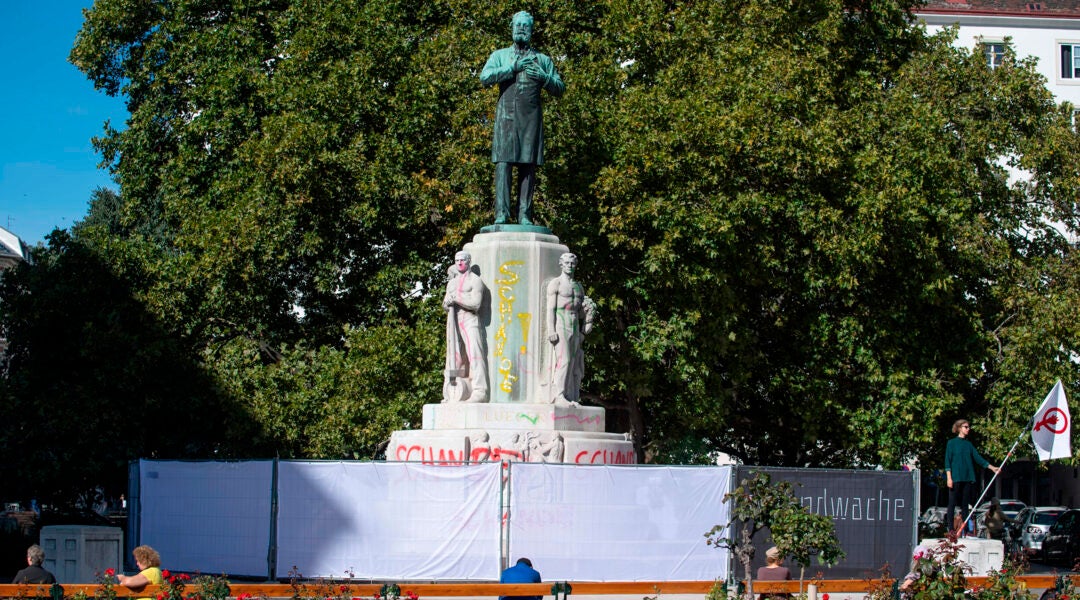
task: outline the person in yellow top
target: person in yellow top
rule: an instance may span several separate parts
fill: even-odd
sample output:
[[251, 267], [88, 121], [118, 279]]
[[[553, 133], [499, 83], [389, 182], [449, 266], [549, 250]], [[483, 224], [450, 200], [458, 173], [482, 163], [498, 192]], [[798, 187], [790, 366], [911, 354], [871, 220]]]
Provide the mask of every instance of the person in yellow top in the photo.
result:
[[[163, 576], [160, 568], [161, 562], [159, 553], [149, 546], [143, 545], [133, 549], [133, 555], [140, 572], [134, 576], [117, 575], [118, 583], [123, 586], [137, 592], [149, 585], [163, 585]], [[138, 600], [152, 600], [148, 598], [138, 598]]]

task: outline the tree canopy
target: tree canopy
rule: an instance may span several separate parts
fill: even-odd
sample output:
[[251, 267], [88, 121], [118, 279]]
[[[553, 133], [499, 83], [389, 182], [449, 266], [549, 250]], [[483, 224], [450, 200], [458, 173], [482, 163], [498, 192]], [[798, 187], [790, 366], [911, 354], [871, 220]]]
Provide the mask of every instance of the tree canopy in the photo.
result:
[[[19, 270], [4, 285], [0, 310], [13, 347], [6, 393], [25, 402], [46, 395], [50, 359], [95, 350], [56, 339], [31, 315], [64, 300], [36, 291], [69, 285], [46, 278], [79, 277], [77, 265], [49, 272], [76, 248], [103, 271], [79, 286], [114, 285], [118, 300], [80, 306], [79, 327], [96, 329], [121, 317], [154, 340], [168, 340], [170, 357], [200, 373], [183, 381], [251, 425], [242, 444], [213, 429], [219, 452], [328, 458], [374, 456], [391, 430], [419, 422], [421, 405], [438, 399], [439, 289], [453, 252], [491, 219], [490, 132], [497, 92], [480, 87], [478, 73], [489, 51], [510, 44], [509, 16], [524, 7], [537, 17], [533, 44], [555, 59], [568, 91], [545, 105], [546, 162], [540, 171], [537, 216], [583, 259], [577, 274], [604, 315], [600, 330], [589, 338], [585, 399], [609, 408], [609, 429], [632, 432], [643, 460], [700, 463], [721, 450], [756, 465], [897, 466], [914, 457], [934, 458], [952, 420], [960, 416], [990, 421], [1002, 437], [982, 440], [991, 455], [1010, 445], [1057, 377], [1071, 390], [1079, 383], [1076, 251], [1079, 154], [1069, 107], [1057, 105], [1031, 61], [1008, 52], [1002, 66], [990, 69], [978, 49], [956, 47], [954, 31], [930, 36], [912, 19], [912, 3], [821, 0], [535, 2], [514, 8], [469, 0], [97, 0], [76, 40], [70, 59], [102, 90], [126, 98], [131, 117], [123, 126], [109, 124], [96, 143], [120, 188], [119, 198], [93, 204], [85, 222], [40, 251], [43, 266]], [[70, 397], [131, 406], [146, 396], [129, 382], [156, 369], [139, 344], [127, 357], [111, 354], [107, 396], [84, 385], [101, 373], [73, 371], [64, 379]], [[163, 442], [128, 447], [127, 457], [175, 448]]]

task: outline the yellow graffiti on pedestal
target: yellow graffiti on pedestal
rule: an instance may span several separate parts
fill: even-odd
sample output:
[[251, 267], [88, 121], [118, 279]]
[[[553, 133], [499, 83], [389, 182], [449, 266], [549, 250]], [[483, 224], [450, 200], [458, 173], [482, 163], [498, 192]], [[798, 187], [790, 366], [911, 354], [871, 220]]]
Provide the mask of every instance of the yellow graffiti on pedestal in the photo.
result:
[[524, 312], [526, 313], [518, 313], [517, 316], [521, 325], [522, 331], [522, 344], [520, 348], [520, 354], [524, 356], [527, 352], [528, 338], [528, 334], [530, 329], [531, 313]]
[[498, 267], [499, 277], [495, 280], [499, 300], [498, 304], [499, 324], [494, 336], [495, 340], [494, 356], [498, 361], [498, 372], [503, 376], [498, 388], [509, 394], [513, 392], [513, 386], [518, 378], [512, 374], [514, 365], [512, 360], [504, 355], [504, 351], [507, 338], [507, 326], [512, 322], [513, 306], [515, 300], [514, 287], [520, 280], [518, 273], [512, 268], [524, 265], [523, 261], [512, 260], [503, 263]]
[[513, 392], [513, 384], [517, 381], [518, 377], [512, 374], [513, 363], [510, 358], [503, 357], [500, 361], [498, 371], [503, 377], [500, 383], [500, 389], [508, 394]]

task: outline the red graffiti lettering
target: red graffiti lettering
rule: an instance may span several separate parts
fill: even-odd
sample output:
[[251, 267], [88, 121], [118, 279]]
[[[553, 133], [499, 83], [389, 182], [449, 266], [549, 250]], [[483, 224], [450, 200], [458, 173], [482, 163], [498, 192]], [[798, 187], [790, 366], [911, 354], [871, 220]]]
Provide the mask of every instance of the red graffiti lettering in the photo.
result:
[[635, 456], [632, 451], [614, 451], [605, 449], [592, 452], [590, 457], [589, 451], [581, 451], [575, 456], [574, 463], [579, 464], [636, 464]]
[[[523, 461], [522, 451], [508, 448], [494, 447], [490, 448], [484, 447], [474, 448], [467, 456], [465, 451], [417, 445], [399, 445], [393, 451], [396, 460], [406, 462], [419, 462], [426, 465], [447, 466], [462, 466], [468, 457], [468, 462], [475, 463], [488, 461], [492, 462], [512, 460]], [[633, 451], [620, 451], [600, 449], [595, 451], [581, 450], [575, 456], [572, 463], [579, 464], [637, 464]]]
[[510, 449], [500, 448], [492, 448], [492, 461], [507, 459], [514, 459], [521, 460], [523, 457], [520, 451]]
[[465, 455], [464, 450], [456, 451], [443, 448], [425, 447], [419, 445], [407, 446], [401, 445], [395, 449], [394, 454], [397, 460], [408, 462], [419, 462], [426, 465], [453, 466], [459, 466], [464, 463]]
[[492, 452], [490, 448], [484, 447], [479, 447], [471, 450], [470, 457], [470, 462], [481, 462], [490, 460]]

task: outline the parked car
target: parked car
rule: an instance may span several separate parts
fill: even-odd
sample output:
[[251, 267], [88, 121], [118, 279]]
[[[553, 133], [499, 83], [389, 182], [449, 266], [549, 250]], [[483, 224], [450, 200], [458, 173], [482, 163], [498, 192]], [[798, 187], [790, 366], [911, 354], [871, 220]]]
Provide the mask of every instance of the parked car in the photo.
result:
[[1080, 510], [1070, 509], [1060, 514], [1055, 522], [1050, 526], [1042, 544], [1042, 554], [1045, 562], [1061, 564], [1069, 568], [1073, 566], [1077, 557], [1080, 557]]
[[943, 537], [945, 530], [944, 518], [945, 520], [946, 507], [940, 506], [931, 506], [925, 510], [918, 520], [918, 525], [920, 538], [929, 537]]
[[933, 523], [943, 523], [946, 512], [946, 507], [940, 506], [931, 506], [926, 509], [918, 520], [922, 523], [930, 524]]
[[[1020, 512], [1028, 507], [1024, 502], [1013, 499], [1005, 499], [999, 501], [1003, 513], [1010, 519], [1017, 519]], [[985, 514], [989, 508], [991, 503], [988, 501], [979, 505], [974, 514], [974, 518], [976, 525], [976, 532], [979, 537], [986, 537], [984, 521]], [[1018, 533], [1018, 530], [1007, 525], [1007, 532], [1015, 539]]]
[[1060, 507], [1029, 507], [1020, 513], [1017, 518], [1021, 522], [1018, 527], [1020, 544], [1024, 552], [1031, 557], [1041, 558], [1043, 541], [1050, 527], [1067, 508]]
[[[1026, 503], [1019, 500], [1011, 499], [1002, 499], [999, 502], [1003, 512], [1008, 518], [1016, 518], [1019, 513], [1027, 507]], [[990, 500], [979, 505], [977, 511], [984, 512], [990, 507]]]

